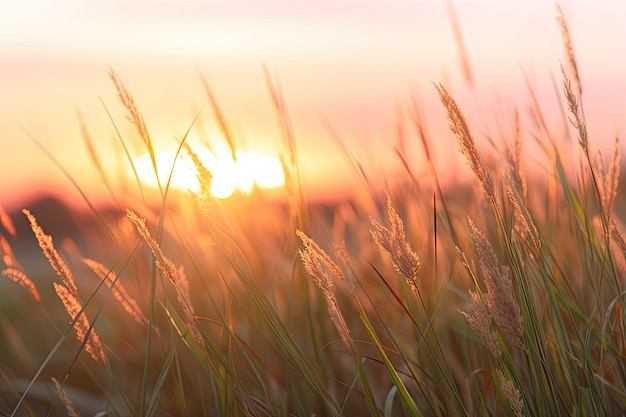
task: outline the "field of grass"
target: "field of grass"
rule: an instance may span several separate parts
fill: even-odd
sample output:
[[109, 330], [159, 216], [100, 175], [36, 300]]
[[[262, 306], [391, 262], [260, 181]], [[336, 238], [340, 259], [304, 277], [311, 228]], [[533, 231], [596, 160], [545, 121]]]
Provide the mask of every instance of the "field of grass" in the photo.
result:
[[[475, 178], [473, 186], [440, 185], [435, 169], [428, 178], [416, 179], [407, 163], [404, 176], [385, 190], [360, 173], [359, 191], [354, 198], [331, 206], [309, 204], [299, 186], [296, 141], [291, 132], [282, 97], [269, 76], [268, 83], [284, 138], [287, 199], [282, 203], [255, 193], [218, 202], [207, 189], [210, 175], [182, 136], [180, 152], [195, 162], [202, 189], [197, 195], [173, 196], [166, 183], [161, 184], [158, 205], [116, 196], [118, 210], [92, 209], [97, 226], [84, 247], [48, 235], [28, 210], [23, 211], [49, 264], [48, 272], [30, 278], [28, 260], [13, 255], [12, 242], [18, 240], [10, 217], [1, 211], [2, 287], [12, 302], [0, 306], [0, 415], [165, 416], [405, 416], [626, 416], [626, 244], [619, 203], [620, 149], [617, 140], [614, 154], [601, 156], [589, 138], [580, 97], [581, 85], [565, 22], [561, 21], [568, 56], [562, 74], [563, 99], [578, 140], [576, 153], [563, 139], [552, 137], [538, 107], [526, 123], [540, 130], [528, 129], [520, 117], [494, 148], [480, 150], [461, 109], [442, 84], [435, 85], [459, 148]], [[121, 81], [112, 73], [114, 85], [136, 131], [138, 139], [154, 154], [148, 128]], [[524, 148], [533, 140], [543, 152], [543, 175], [526, 177]], [[106, 169], [93, 154], [94, 164], [106, 179]], [[417, 135], [426, 151], [433, 140]], [[420, 132], [420, 117], [414, 116], [416, 131]], [[346, 160], [358, 172], [358, 161]], [[223, 130], [234, 151], [234, 140]]]

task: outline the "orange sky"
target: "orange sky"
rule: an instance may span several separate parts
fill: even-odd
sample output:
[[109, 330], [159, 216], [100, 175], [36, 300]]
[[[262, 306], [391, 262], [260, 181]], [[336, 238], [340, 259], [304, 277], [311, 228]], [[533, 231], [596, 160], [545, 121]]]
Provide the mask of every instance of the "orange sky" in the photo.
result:
[[[18, 127], [23, 126], [35, 135], [87, 189], [100, 189], [80, 136], [74, 109], [80, 108], [102, 155], [110, 162], [112, 172], [120, 169], [115, 159], [113, 131], [99, 100], [101, 96], [126, 134], [131, 132], [107, 75], [110, 65], [132, 92], [160, 151], [175, 149], [174, 137], [182, 134], [205, 99], [197, 73], [202, 73], [212, 86], [244, 150], [274, 154], [280, 151], [280, 139], [261, 67], [266, 64], [280, 80], [293, 123], [307, 184], [331, 190], [351, 181], [349, 173], [323, 123], [327, 119], [373, 176], [390, 175], [398, 166], [392, 156], [398, 107], [405, 106], [418, 94], [442, 167], [455, 146], [430, 81], [443, 81], [462, 106], [475, 133], [497, 134], [498, 128], [510, 128], [510, 116], [516, 103], [524, 116], [529, 102], [521, 71], [527, 72], [557, 133], [561, 130], [551, 78], [560, 80], [558, 65], [564, 58], [554, 4], [548, 1], [507, 2], [458, 0], [454, 2], [475, 78], [473, 92], [464, 82], [444, 0], [290, 1], [228, 0], [141, 0], [121, 1], [35, 0], [0, 6], [0, 204], [10, 206], [35, 189], [68, 188], [68, 182]], [[562, 6], [571, 29], [583, 81], [585, 108], [595, 144], [611, 143], [615, 130], [625, 131], [626, 89], [626, 56], [621, 53], [626, 35], [626, 7], [617, 2], [563, 1]], [[204, 111], [201, 123], [212, 141], [220, 141], [209, 111]], [[419, 166], [421, 148], [413, 143], [408, 157]], [[462, 161], [454, 170], [464, 173]]]

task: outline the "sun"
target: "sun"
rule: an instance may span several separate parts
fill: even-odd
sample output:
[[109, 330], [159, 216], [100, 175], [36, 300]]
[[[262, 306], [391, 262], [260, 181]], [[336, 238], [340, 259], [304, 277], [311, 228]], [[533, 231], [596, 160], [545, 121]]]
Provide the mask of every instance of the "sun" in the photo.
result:
[[[278, 157], [254, 152], [236, 151], [235, 161], [227, 150], [219, 150], [214, 153], [206, 152], [198, 152], [198, 157], [213, 176], [210, 185], [210, 190], [213, 196], [220, 199], [228, 198], [237, 190], [247, 193], [251, 191], [256, 187], [266, 189], [277, 188], [283, 186], [285, 182], [283, 167]], [[181, 155], [175, 166], [169, 187], [185, 191], [198, 192], [201, 188], [193, 165], [186, 155]], [[154, 187], [158, 186], [157, 178], [150, 156], [146, 154], [139, 157], [133, 161], [138, 175], [142, 183]], [[175, 153], [160, 152], [155, 154], [155, 158], [160, 184], [165, 185], [174, 161]]]

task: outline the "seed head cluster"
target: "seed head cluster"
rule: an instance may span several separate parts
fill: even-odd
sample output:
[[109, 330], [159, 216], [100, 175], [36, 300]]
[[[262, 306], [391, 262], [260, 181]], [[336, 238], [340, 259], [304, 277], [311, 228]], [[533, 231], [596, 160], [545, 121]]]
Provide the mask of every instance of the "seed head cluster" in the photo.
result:
[[486, 305], [491, 315], [500, 329], [512, 337], [515, 343], [521, 346], [523, 333], [523, 323], [519, 305], [513, 296], [512, 280], [511, 275], [510, 268], [506, 266], [500, 266], [494, 250], [483, 232], [477, 228], [473, 221], [468, 218], [472, 240], [474, 241], [479, 260], [479, 264], [484, 283], [487, 290], [484, 296]]
[[407, 241], [404, 230], [403, 222], [394, 208], [389, 194], [387, 197], [387, 214], [390, 227], [388, 228], [382, 225], [374, 219], [370, 218], [373, 229], [370, 230], [372, 237], [379, 247], [390, 255], [394, 269], [405, 278], [408, 284], [415, 288], [419, 270], [421, 263], [417, 254], [413, 251], [409, 242]]

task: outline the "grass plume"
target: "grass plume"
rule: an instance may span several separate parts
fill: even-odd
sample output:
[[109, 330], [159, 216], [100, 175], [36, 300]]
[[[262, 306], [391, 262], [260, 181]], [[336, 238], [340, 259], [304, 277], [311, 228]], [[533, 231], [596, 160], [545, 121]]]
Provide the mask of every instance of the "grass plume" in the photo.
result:
[[100, 338], [93, 328], [82, 310], [83, 308], [76, 295], [64, 286], [54, 282], [54, 289], [65, 308], [67, 313], [74, 322], [74, 327], [78, 340], [83, 343], [86, 351], [91, 357], [95, 361], [102, 365], [105, 364], [106, 359]]
[[0, 226], [2, 226], [7, 233], [12, 236], [16, 236], [17, 233], [13, 221], [2, 205], [0, 205]]
[[20, 285], [29, 292], [38, 303], [42, 301], [39, 293], [34, 283], [28, 278], [24, 272], [18, 269], [14, 268], [6, 268], [0, 272], [1, 275], [7, 278]]
[[480, 269], [487, 292], [485, 295], [485, 301], [490, 313], [501, 330], [509, 334], [515, 341], [518, 345], [522, 345], [522, 338], [524, 331], [519, 303], [513, 297], [513, 289], [510, 268], [506, 266], [501, 266], [495, 253], [485, 234], [479, 229], [471, 219], [468, 219], [472, 239], [475, 245], [478, 256]]
[[78, 292], [72, 273], [67, 264], [54, 247], [52, 236], [46, 234], [38, 224], [35, 216], [31, 214], [29, 210], [25, 209], [22, 211], [28, 219], [35, 236], [44, 255], [66, 288], [75, 296], [79, 293]]
[[65, 391], [55, 377], [50, 377], [58, 393], [61, 402], [65, 408], [68, 417], [80, 417], [80, 413], [77, 410], [73, 402], [70, 400]]
[[389, 228], [382, 225], [374, 219], [369, 218], [373, 228], [370, 232], [374, 240], [380, 248], [391, 256], [393, 266], [395, 270], [405, 278], [408, 284], [417, 289], [418, 272], [421, 266], [421, 262], [409, 243], [406, 238], [402, 220], [396, 211], [389, 195], [387, 195], [387, 216], [389, 224]]
[[152, 237], [145, 224], [145, 219], [140, 218], [132, 210], [126, 209], [126, 215], [130, 221], [134, 224], [140, 236], [146, 243], [154, 255], [155, 263], [164, 276], [170, 280], [175, 287], [178, 287], [177, 270], [172, 261], [164, 255], [158, 242]]
[[434, 84], [446, 112], [449, 123], [449, 129], [455, 135], [460, 152], [466, 157], [467, 164], [474, 173], [482, 187], [487, 198], [492, 201], [495, 201], [495, 189], [491, 173], [487, 170], [468, 125], [464, 115], [460, 108], [444, 87], [441, 83]]

